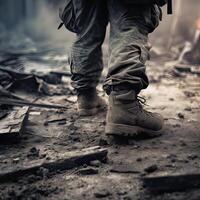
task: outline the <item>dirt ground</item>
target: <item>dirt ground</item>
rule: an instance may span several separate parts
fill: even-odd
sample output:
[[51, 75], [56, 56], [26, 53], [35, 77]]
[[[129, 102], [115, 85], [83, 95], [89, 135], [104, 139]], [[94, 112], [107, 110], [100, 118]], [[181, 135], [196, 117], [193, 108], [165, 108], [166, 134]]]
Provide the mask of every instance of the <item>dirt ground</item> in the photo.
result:
[[[48, 152], [54, 151], [61, 152], [75, 150], [98, 145], [102, 146], [108, 149], [108, 160], [103, 163], [96, 161], [87, 166], [86, 165], [70, 170], [62, 171], [58, 171], [51, 173], [44, 169], [35, 174], [21, 177], [14, 181], [6, 180], [8, 181], [0, 184], [0, 200], [91, 200], [97, 199], [130, 200], [200, 200], [200, 190], [196, 189], [181, 192], [153, 194], [143, 187], [140, 177], [150, 174], [155, 175], [161, 173], [169, 174], [180, 173], [200, 173], [200, 136], [199, 132], [200, 128], [200, 89], [200, 81], [198, 76], [187, 74], [185, 76], [174, 74], [172, 64], [170, 59], [157, 58], [148, 63], [148, 72], [151, 84], [148, 89], [141, 93], [147, 100], [147, 109], [161, 113], [165, 119], [165, 126], [161, 136], [156, 138], [142, 138], [126, 140], [121, 139], [107, 138], [104, 134], [105, 118], [106, 112], [100, 113], [94, 117], [79, 117], [76, 108], [76, 99], [67, 79], [60, 85], [65, 88], [66, 94], [40, 97], [39, 101], [67, 105], [68, 110], [52, 110], [37, 108], [31, 108], [25, 133], [21, 137], [20, 141], [11, 145], [5, 144], [0, 146], [0, 166], [1, 170], [12, 166], [14, 167], [16, 162], [20, 162], [26, 159], [48, 159]], [[81, 173], [85, 168], [94, 169], [89, 175]], [[46, 122], [57, 118], [65, 120], [65, 124], [56, 121], [49, 123]], [[99, 88], [101, 96], [107, 98], [100, 86]], [[154, 170], [148, 170], [150, 166]]]

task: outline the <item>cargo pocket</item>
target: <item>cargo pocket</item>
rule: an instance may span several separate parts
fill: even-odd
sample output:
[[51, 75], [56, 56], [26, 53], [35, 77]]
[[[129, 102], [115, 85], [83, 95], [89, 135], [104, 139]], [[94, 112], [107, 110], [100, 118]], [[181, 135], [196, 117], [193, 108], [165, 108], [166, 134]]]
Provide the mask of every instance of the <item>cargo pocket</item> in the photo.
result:
[[76, 33], [80, 32], [78, 30], [78, 28], [76, 24], [76, 15], [74, 6], [73, 1], [74, 0], [67, 0], [66, 3], [65, 7], [63, 10], [62, 7], [59, 11], [59, 16], [62, 22], [59, 27], [60, 28], [63, 26], [61, 25], [65, 25], [65, 26], [68, 30], [72, 32]]
[[160, 22], [162, 19], [162, 12], [161, 8], [157, 5], [156, 4], [152, 6], [150, 7], [152, 8], [147, 9], [144, 16], [147, 28], [148, 28], [148, 32], [150, 33], [154, 31], [158, 26]]

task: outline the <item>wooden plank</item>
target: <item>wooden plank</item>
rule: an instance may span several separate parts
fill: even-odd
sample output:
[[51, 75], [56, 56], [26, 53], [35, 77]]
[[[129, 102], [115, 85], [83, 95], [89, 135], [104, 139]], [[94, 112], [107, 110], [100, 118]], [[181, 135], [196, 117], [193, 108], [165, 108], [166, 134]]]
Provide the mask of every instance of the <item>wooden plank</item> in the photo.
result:
[[38, 107], [42, 108], [57, 109], [64, 109], [68, 108], [66, 106], [51, 104], [44, 104], [34, 103], [26, 101], [19, 100], [15, 99], [7, 98], [0, 98], [0, 104], [8, 105], [17, 106], [23, 106]]
[[200, 188], [200, 173], [193, 174], [191, 173], [186, 173], [184, 174], [165, 175], [146, 176], [148, 177], [142, 177], [144, 187], [151, 191], [152, 192], [158, 193], [161, 192], [173, 192], [184, 191], [186, 190]]
[[10, 112], [7, 116], [0, 120], [0, 137], [12, 136], [16, 135], [19, 136], [23, 131], [26, 119], [28, 118], [28, 113], [29, 107], [23, 107], [21, 108], [15, 108], [11, 111]]
[[49, 172], [51, 172], [59, 170], [67, 170], [80, 166], [84, 164], [87, 164], [94, 160], [105, 160], [106, 157], [108, 152], [107, 149], [99, 147], [100, 146], [94, 146], [96, 147], [87, 148], [77, 151], [71, 151], [62, 153], [54, 152], [47, 156], [51, 159], [45, 160], [47, 159], [29, 160], [25, 160], [20, 163], [20, 162], [14, 166], [13, 166], [6, 168], [1, 169], [0, 174], [0, 182], [7, 182], [15, 180], [22, 176], [24, 176], [28, 174], [37, 172], [37, 170], [41, 168], [45, 168], [49, 170]]

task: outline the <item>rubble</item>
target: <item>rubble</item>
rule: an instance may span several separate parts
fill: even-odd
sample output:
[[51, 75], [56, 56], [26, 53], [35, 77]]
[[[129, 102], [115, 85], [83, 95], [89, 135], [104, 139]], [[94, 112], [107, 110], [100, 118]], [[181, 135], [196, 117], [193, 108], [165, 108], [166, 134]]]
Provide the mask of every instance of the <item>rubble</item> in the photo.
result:
[[[99, 159], [100, 160], [104, 160], [108, 153], [107, 149], [100, 148], [99, 146], [94, 146], [96, 147], [92, 147], [74, 151], [56, 153], [58, 152], [51, 153], [49, 156], [50, 159], [37, 159], [25, 160], [20, 162], [13, 166], [8, 167], [10, 168], [5, 168], [0, 171], [0, 182], [5, 182], [17, 179], [22, 176], [24, 176], [28, 174], [32, 174], [36, 172], [41, 168], [43, 168], [47, 169], [51, 172], [59, 170], [67, 170], [89, 163], [90, 161]], [[39, 156], [37, 148], [33, 148], [29, 151], [31, 151], [31, 155], [38, 155], [37, 157]], [[90, 173], [86, 170], [85, 169], [85, 174], [86, 172]], [[94, 169], [93, 172], [95, 171], [98, 172]], [[83, 170], [82, 173], [84, 173]]]
[[155, 164], [153, 165], [152, 165], [144, 169], [145, 172], [149, 173], [149, 174], [154, 172], [158, 170], [158, 166]]
[[147, 176], [142, 178], [143, 184], [144, 182], [144, 187], [152, 192], [173, 192], [184, 191], [193, 189], [198, 188], [200, 188], [200, 174], [198, 173], [192, 173], [188, 172], [183, 174], [173, 174], [165, 172], [164, 175], [160, 174], [162, 175]]
[[23, 107], [21, 108], [14, 108], [14, 109], [7, 112], [3, 119], [0, 119], [0, 138], [7, 138], [18, 137], [23, 133], [25, 126], [25, 124], [28, 118], [28, 115], [29, 107]]
[[103, 190], [102, 188], [102, 190], [95, 192], [94, 195], [96, 198], [103, 198], [107, 197], [111, 195], [109, 191], [105, 189]]

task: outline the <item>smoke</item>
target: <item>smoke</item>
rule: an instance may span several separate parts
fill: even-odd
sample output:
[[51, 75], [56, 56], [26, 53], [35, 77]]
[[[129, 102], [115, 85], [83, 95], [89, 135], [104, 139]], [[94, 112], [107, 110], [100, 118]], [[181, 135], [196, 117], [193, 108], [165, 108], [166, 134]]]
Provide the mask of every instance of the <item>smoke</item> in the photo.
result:
[[32, 34], [33, 32], [32, 37], [42, 38], [45, 40], [49, 40], [53, 42], [64, 43], [68, 44], [69, 43], [71, 42], [73, 38], [73, 34], [72, 34], [69, 32], [63, 27], [63, 28], [59, 30], [57, 29], [61, 21], [60, 20], [58, 16], [58, 8], [53, 6], [47, 2], [43, 1], [44, 2], [41, 2], [39, 9], [38, 7], [37, 15], [35, 18], [27, 22], [29, 33], [31, 30]]
[[196, 21], [200, 16], [199, 11], [200, 5], [200, 1], [198, 0], [175, 0], [177, 1], [173, 1], [173, 15], [166, 15], [166, 6], [163, 10], [163, 19], [160, 24], [160, 25], [157, 30], [153, 33], [151, 37], [151, 41], [155, 44], [165, 44], [169, 42], [170, 44], [170, 42], [174, 45], [182, 42], [186, 40], [190, 41], [193, 40], [196, 28]]
[[[0, 20], [0, 50], [6, 50], [13, 49], [11, 50], [24, 49], [29, 49], [35, 47], [35, 49], [39, 48], [43, 48], [44, 46], [48, 46], [48, 48], [54, 48], [58, 47], [68, 49], [70, 46], [74, 37], [73, 34], [69, 33], [64, 27], [59, 30], [57, 28], [60, 22], [58, 11], [58, 2], [56, 6], [52, 6], [53, 4], [46, 0], [42, 1], [38, 0], [35, 0], [34, 5], [35, 10], [31, 10], [32, 4], [30, 0], [26, 0], [25, 9], [24, 13], [27, 15], [21, 16], [20, 20], [16, 18], [14, 25], [7, 27], [9, 16], [5, 17], [4, 15], [4, 21]], [[7, 5], [9, 9], [15, 10], [16, 15], [18, 11], [17, 8], [12, 8]], [[11, 6], [15, 6], [15, 4], [11, 4]], [[0, 3], [3, 4], [3, 2]]]
[[[3, 1], [5, 0], [0, 0], [0, 11], [7, 10], [7, 12], [2, 14], [0, 13], [0, 49], [10, 49], [25, 48], [29, 49], [34, 46], [36, 49], [47, 44], [53, 47], [59, 47], [69, 49], [71, 45], [75, 35], [67, 31], [64, 27], [60, 30], [57, 30], [60, 20], [58, 16], [58, 9], [61, 4], [65, 1], [61, 0], [30, 0], [11, 0]], [[151, 36], [151, 41], [153, 45], [162, 44], [166, 44], [166, 42], [175, 44], [181, 41], [186, 40], [192, 40], [195, 30], [195, 22], [198, 17], [200, 17], [199, 14], [200, 0], [175, 0], [174, 3], [174, 13], [172, 16], [166, 15], [166, 6], [163, 10], [163, 19], [158, 28]], [[10, 15], [12, 18], [11, 22], [4, 21], [9, 19]], [[19, 6], [24, 2], [25, 2], [24, 10], [22, 10], [23, 6]], [[18, 14], [21, 12], [26, 15]], [[2, 19], [5, 23], [1, 23]], [[8, 27], [7, 24], [11, 24]]]

